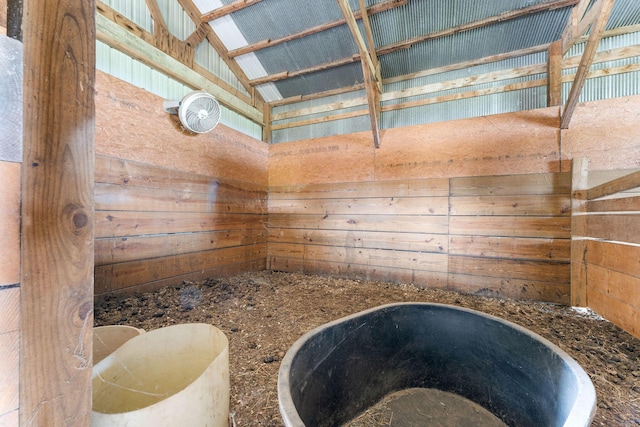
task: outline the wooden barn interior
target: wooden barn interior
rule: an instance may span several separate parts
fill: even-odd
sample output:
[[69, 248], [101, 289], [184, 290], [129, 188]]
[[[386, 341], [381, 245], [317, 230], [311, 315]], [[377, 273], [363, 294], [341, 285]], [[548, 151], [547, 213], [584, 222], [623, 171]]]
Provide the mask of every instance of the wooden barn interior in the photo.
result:
[[[635, 0], [533, 0], [489, 2], [394, 0], [296, 2], [292, 0], [226, 0], [66, 1], [0, 0], [0, 37], [22, 46], [18, 101], [6, 103], [0, 132], [1, 228], [0, 287], [0, 426], [91, 424], [91, 345], [94, 301], [109, 295], [130, 295], [192, 280], [269, 270], [413, 284], [474, 294], [587, 307], [636, 338], [640, 337], [640, 4]], [[222, 107], [221, 123], [210, 133], [192, 134], [163, 109], [163, 102], [202, 89], [214, 95]], [[21, 59], [0, 51], [0, 67], [7, 69]], [[20, 121], [8, 114], [22, 107]]]

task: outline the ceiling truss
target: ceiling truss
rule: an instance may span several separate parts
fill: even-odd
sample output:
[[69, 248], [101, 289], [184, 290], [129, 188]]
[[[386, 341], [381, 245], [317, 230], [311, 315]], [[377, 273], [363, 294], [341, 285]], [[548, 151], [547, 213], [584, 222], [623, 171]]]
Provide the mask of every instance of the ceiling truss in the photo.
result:
[[[229, 51], [210, 26], [210, 22], [261, 2], [263, 0], [238, 0], [202, 15], [192, 0], [177, 0], [196, 26], [194, 31], [183, 41], [170, 34], [156, 0], [145, 0], [154, 24], [153, 35], [98, 0], [97, 32], [98, 39], [192, 87], [208, 90], [217, 97], [222, 104], [261, 125], [265, 129], [264, 140], [269, 142], [271, 130], [307, 124], [313, 120], [302, 120], [284, 125], [273, 125], [273, 121], [289, 119], [322, 111], [331, 112], [345, 107], [345, 102], [333, 106], [329, 105], [280, 114], [272, 114], [271, 107], [358, 90], [365, 90], [367, 98], [350, 101], [354, 105], [367, 105], [375, 148], [380, 146], [380, 112], [443, 101], [443, 98], [400, 103], [383, 108], [381, 102], [428, 93], [436, 88], [422, 87], [383, 94], [383, 84], [405, 80], [547, 50], [549, 58], [542, 71], [535, 65], [527, 73], [546, 73], [546, 80], [519, 84], [524, 86], [547, 85], [548, 106], [562, 106], [562, 83], [570, 79], [571, 91], [562, 111], [561, 128], [567, 128], [596, 54], [598, 43], [605, 33], [605, 28], [615, 0], [550, 0], [388, 45], [378, 47], [374, 45], [369, 16], [404, 5], [411, 0], [386, 0], [366, 8], [364, 0], [359, 0], [359, 10], [353, 12], [347, 0], [336, 0], [344, 18], [277, 39], [265, 40]], [[544, 11], [572, 6], [572, 12], [561, 38], [557, 42], [502, 54], [383, 80], [378, 57], [423, 42]], [[236, 61], [238, 57], [336, 27], [347, 24], [359, 51], [352, 56], [300, 70], [290, 70], [250, 80]], [[266, 103], [256, 88], [262, 84], [275, 82], [351, 63], [361, 61], [364, 82], [320, 93], [293, 97]], [[194, 62], [194, 47], [205, 40], [214, 48], [250, 95], [245, 95]], [[562, 70], [567, 67], [566, 52], [576, 43], [586, 40], [586, 45], [575, 76], [562, 76]], [[363, 112], [333, 114], [316, 122], [356, 116]], [[506, 70], [503, 74], [507, 76], [518, 75], [519, 70]], [[502, 90], [519, 90], [513, 84]], [[469, 83], [461, 81], [450, 84], [463, 86]], [[621, 31], [639, 31], [637, 26]], [[362, 20], [363, 36], [358, 25], [358, 20]], [[480, 90], [468, 96], [481, 96]], [[462, 99], [466, 94], [458, 94], [455, 99]], [[590, 30], [588, 37], [583, 35]]]

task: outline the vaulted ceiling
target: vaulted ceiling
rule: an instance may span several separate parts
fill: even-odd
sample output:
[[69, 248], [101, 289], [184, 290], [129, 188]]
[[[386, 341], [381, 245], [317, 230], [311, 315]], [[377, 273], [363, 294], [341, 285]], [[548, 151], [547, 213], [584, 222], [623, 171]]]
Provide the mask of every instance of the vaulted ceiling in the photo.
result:
[[[192, 86], [208, 88], [225, 106], [269, 128], [271, 107], [364, 89], [375, 143], [382, 98], [389, 102], [407, 95], [400, 90], [385, 96], [383, 87], [387, 84], [413, 80], [417, 77], [538, 52], [548, 52], [549, 64], [548, 90], [551, 97], [556, 96], [561, 82], [560, 72], [553, 66], [582, 37], [587, 43], [573, 85], [578, 94], [604, 31], [640, 32], [640, 2], [636, 0], [494, 0], [490, 1], [440, 0], [176, 0], [193, 22], [193, 32], [182, 40], [169, 32], [171, 18], [161, 11], [161, 0], [145, 0], [153, 21], [153, 31], [148, 31], [98, 0], [98, 38], [119, 49]], [[194, 61], [194, 47], [202, 42], [209, 43], [231, 70], [244, 89], [239, 91]], [[570, 96], [566, 102], [563, 125], [567, 125], [578, 96]], [[165, 54], [169, 59], [150, 54], [147, 46], [152, 46]], [[420, 91], [408, 84], [405, 92]], [[562, 101], [550, 99], [550, 105], [557, 105]], [[200, 79], [211, 82], [209, 89]]]

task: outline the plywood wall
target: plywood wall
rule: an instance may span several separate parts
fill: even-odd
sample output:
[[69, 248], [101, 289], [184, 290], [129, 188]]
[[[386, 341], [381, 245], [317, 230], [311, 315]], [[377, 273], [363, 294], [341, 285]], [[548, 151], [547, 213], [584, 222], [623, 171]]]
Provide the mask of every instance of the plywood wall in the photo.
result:
[[[628, 168], [640, 162], [640, 125], [636, 117], [640, 107], [640, 96], [578, 105], [571, 129], [561, 132], [559, 128], [560, 108], [551, 108], [396, 129], [382, 130], [382, 147], [376, 150], [368, 132], [280, 144], [271, 147], [269, 157], [270, 211], [269, 266], [274, 269], [343, 275], [398, 281], [411, 281], [424, 286], [446, 287], [474, 293], [568, 303], [570, 299], [571, 205], [571, 159], [577, 155], [597, 156], [595, 167], [609, 169]], [[409, 189], [430, 189], [431, 193], [410, 192]]]
[[266, 264], [267, 174], [267, 145], [220, 125], [211, 133], [199, 135], [190, 134], [182, 129], [177, 118], [164, 112], [161, 98], [131, 86], [109, 75], [98, 73], [97, 90], [95, 204], [95, 272], [96, 296], [103, 296], [109, 293], [143, 291], [188, 280], [198, 280], [213, 276], [229, 275], [249, 270], [263, 270]]
[[20, 299], [20, 186], [21, 167], [20, 163], [0, 161], [0, 188], [2, 188], [2, 201], [0, 205], [0, 372], [0, 426], [18, 426], [19, 390]]

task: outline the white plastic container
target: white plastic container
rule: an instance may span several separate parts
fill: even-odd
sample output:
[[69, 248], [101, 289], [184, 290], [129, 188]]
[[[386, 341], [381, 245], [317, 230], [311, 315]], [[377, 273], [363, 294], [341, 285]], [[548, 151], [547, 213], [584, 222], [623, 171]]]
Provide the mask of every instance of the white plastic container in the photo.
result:
[[139, 335], [129, 340], [110, 355], [94, 366], [92, 383], [93, 391], [93, 426], [183, 426], [196, 427], [201, 426], [228, 427], [229, 389], [228, 339], [220, 330], [208, 324], [183, 324], [162, 328]]
[[107, 325], [93, 328], [93, 364], [96, 365], [98, 363], [130, 339], [143, 333], [145, 330], [125, 325]]

